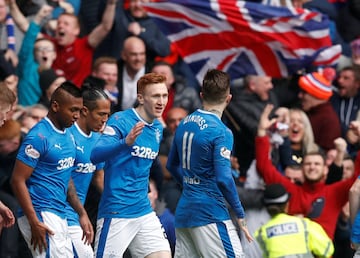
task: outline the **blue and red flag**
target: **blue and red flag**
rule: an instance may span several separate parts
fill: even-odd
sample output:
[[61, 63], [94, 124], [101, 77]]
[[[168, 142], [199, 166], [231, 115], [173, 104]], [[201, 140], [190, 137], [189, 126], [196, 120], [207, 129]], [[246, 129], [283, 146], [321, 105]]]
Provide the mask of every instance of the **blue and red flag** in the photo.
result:
[[327, 66], [336, 64], [341, 54], [341, 45], [333, 46], [329, 35], [329, 22], [328, 17], [322, 14], [302, 9], [291, 9], [283, 7], [274, 7], [251, 2], [231, 0], [167, 0], [145, 4], [148, 13], [155, 21], [164, 34], [169, 38], [181, 56], [190, 66], [200, 82], [209, 68], [215, 68], [228, 72], [233, 79], [242, 77], [248, 74], [268, 75], [274, 77], [283, 77], [293, 74], [299, 70], [313, 66]]

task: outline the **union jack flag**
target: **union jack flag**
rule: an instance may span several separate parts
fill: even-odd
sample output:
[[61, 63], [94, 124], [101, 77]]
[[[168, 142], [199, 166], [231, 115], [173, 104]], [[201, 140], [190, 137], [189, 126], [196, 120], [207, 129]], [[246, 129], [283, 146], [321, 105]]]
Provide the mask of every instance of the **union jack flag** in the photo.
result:
[[332, 46], [329, 34], [329, 20], [326, 16], [316, 12], [311, 12], [307, 10], [281, 7], [275, 7], [249, 2], [233, 0], [168, 0], [145, 4], [145, 9], [175, 46], [179, 53], [190, 66], [200, 83], [204, 75], [209, 68], [215, 68], [228, 72], [232, 79], [240, 78], [248, 74], [268, 75], [274, 77], [284, 77], [294, 73], [301, 69], [316, 66], [335, 65], [341, 54], [341, 45]]

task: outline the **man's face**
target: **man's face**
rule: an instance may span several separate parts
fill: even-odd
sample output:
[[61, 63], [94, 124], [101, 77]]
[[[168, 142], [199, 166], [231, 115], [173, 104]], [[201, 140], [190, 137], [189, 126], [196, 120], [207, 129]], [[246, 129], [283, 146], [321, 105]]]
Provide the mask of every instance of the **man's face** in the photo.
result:
[[56, 58], [56, 53], [54, 44], [51, 41], [47, 40], [41, 40], [37, 42], [36, 42], [34, 47], [34, 51], [35, 59], [38, 63], [40, 67], [44, 69], [50, 69], [53, 63]]
[[269, 98], [269, 93], [273, 86], [271, 79], [271, 77], [265, 76], [256, 76], [253, 82], [252, 88], [253, 92], [257, 94], [262, 101], [267, 101]]
[[147, 13], [145, 9], [143, 8], [142, 3], [146, 3], [151, 1], [147, 0], [131, 0], [129, 4], [129, 9], [132, 16], [136, 18], [142, 18], [147, 16]]
[[354, 72], [350, 70], [343, 70], [345, 71], [341, 71], [338, 78], [338, 87], [339, 91], [338, 92], [341, 97], [351, 97], [355, 96], [358, 91], [359, 87], [359, 84], [356, 82]]
[[106, 84], [110, 86], [115, 86], [117, 82], [118, 73], [118, 69], [117, 64], [109, 63], [103, 63], [98, 67], [97, 71], [94, 71], [93, 74], [95, 77], [100, 78], [106, 81]]
[[142, 102], [143, 102], [144, 109], [147, 115], [150, 119], [160, 118], [168, 101], [168, 90], [165, 84], [166, 83], [159, 83], [155, 84], [147, 85], [143, 93], [144, 94], [140, 94], [143, 100]]
[[66, 98], [63, 98], [63, 99], [62, 103], [57, 103], [57, 115], [59, 122], [59, 126], [62, 128], [66, 128], [72, 126], [76, 120], [80, 117], [80, 111], [83, 107], [83, 99], [81, 98], [76, 98], [70, 94], [66, 93], [65, 92]]
[[315, 155], [307, 155], [304, 157], [303, 164], [303, 172], [306, 180], [312, 182], [318, 182], [322, 180], [326, 174], [327, 172], [327, 167], [321, 155], [313, 154]]
[[87, 121], [88, 126], [91, 131], [99, 132], [100, 131], [104, 128], [104, 126], [108, 119], [111, 111], [110, 108], [111, 105], [109, 100], [107, 99], [100, 99], [98, 100], [97, 101], [97, 107], [93, 110], [92, 111], [88, 110]]
[[343, 166], [343, 175], [342, 180], [345, 180], [352, 177], [354, 173], [355, 168], [354, 161], [350, 159], [345, 159], [342, 164]]
[[181, 121], [182, 120], [186, 117], [187, 113], [184, 109], [180, 108], [173, 108], [167, 113], [166, 122], [167, 127], [171, 133], [174, 134], [177, 128]]
[[69, 15], [60, 15], [58, 19], [56, 31], [55, 33], [55, 37], [58, 44], [62, 46], [67, 46], [73, 43], [76, 39], [80, 32], [80, 29], [78, 24], [76, 18]]
[[302, 184], [304, 181], [304, 175], [302, 170], [301, 167], [299, 167], [297, 168], [288, 166], [285, 170], [285, 177], [286, 177], [292, 182], [296, 184]]
[[316, 105], [316, 98], [312, 96], [306, 92], [301, 90], [298, 96], [301, 101], [302, 111], [303, 109], [306, 113], [307, 112]]
[[128, 45], [126, 49], [124, 49], [122, 56], [122, 57], [125, 62], [127, 69], [131, 70], [132, 71], [137, 72], [145, 66], [146, 60], [146, 55], [145, 48], [144, 44], [140, 44], [140, 42], [134, 42], [134, 44]]
[[163, 75], [166, 77], [166, 84], [169, 90], [174, 81], [174, 77], [173, 73], [171, 69], [168, 65], [155, 65], [157, 66], [153, 67], [152, 72], [155, 73]]

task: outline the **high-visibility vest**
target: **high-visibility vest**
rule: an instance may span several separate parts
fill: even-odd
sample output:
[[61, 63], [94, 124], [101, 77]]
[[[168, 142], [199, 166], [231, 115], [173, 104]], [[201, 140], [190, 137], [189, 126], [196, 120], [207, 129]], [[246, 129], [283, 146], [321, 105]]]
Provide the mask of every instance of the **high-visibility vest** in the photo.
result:
[[255, 237], [263, 251], [263, 256], [269, 258], [280, 258], [293, 257], [295, 256], [304, 258], [317, 256], [318, 257], [331, 257], [334, 251], [334, 247], [332, 241], [323, 229], [319, 224], [306, 218], [301, 218], [281, 213], [272, 218], [255, 232]]

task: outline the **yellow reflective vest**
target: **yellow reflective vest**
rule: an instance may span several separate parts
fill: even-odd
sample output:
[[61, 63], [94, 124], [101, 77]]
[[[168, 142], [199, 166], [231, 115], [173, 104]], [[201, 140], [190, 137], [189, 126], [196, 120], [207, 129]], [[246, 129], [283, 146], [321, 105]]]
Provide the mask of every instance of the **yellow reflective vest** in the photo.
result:
[[334, 251], [334, 247], [332, 241], [323, 229], [319, 224], [306, 218], [301, 218], [281, 213], [272, 218], [255, 232], [255, 237], [263, 251], [263, 257], [272, 258], [276, 258], [297, 257], [307, 258], [308, 257], [331, 257]]

